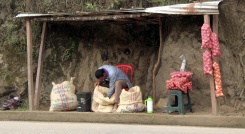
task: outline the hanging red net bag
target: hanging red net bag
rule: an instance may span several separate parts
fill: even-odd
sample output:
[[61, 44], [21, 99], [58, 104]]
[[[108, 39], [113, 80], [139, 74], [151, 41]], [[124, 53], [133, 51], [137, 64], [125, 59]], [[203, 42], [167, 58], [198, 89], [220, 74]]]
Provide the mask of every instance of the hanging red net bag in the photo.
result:
[[203, 54], [203, 58], [204, 70], [204, 74], [207, 75], [212, 75], [213, 73], [212, 62], [211, 58], [211, 54], [207, 49]]
[[211, 30], [209, 24], [206, 23], [205, 22], [201, 28], [202, 43], [201, 49], [208, 48], [212, 48], [211, 37]]
[[215, 93], [216, 97], [223, 96], [224, 96], [223, 92], [222, 91], [222, 86], [221, 75], [219, 65], [217, 62], [213, 62], [214, 74], [215, 86], [215, 90], [216, 88]]
[[220, 52], [220, 47], [218, 37], [216, 33], [212, 33], [211, 36], [212, 46], [213, 44], [212, 50], [211, 48], [212, 54], [212, 58], [218, 57], [222, 57], [221, 53]]

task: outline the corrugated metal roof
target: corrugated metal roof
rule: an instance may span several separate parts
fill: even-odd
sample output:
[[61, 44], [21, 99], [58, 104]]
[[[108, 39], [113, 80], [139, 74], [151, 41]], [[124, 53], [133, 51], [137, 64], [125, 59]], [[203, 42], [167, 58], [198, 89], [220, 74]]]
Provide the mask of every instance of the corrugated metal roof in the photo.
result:
[[42, 14], [34, 14], [22, 13], [17, 15], [16, 17], [21, 18], [25, 18], [29, 17], [33, 18], [42, 17], [55, 17], [64, 16], [62, 17], [68, 16], [72, 17], [95, 16], [114, 15], [120, 13], [134, 14], [137, 13], [155, 13], [159, 14], [182, 15], [194, 15], [215, 14], [219, 14], [218, 6], [221, 1], [224, 1], [222, 0], [216, 0], [218, 1], [199, 2], [192, 3], [186, 4], [179, 4], [166, 6], [154, 7], [147, 8], [143, 8], [116, 10], [111, 10], [102, 12], [94, 13], [88, 12], [84, 13], [84, 12], [80, 13], [68, 14], [64, 13]]
[[219, 4], [222, 0], [218, 0], [218, 1], [198, 2], [187, 4], [181, 4], [165, 6], [157, 7], [147, 8], [146, 7], [145, 12], [153, 13], [168, 14], [174, 14], [191, 15], [196, 15], [213, 14], [219, 14], [218, 6]]

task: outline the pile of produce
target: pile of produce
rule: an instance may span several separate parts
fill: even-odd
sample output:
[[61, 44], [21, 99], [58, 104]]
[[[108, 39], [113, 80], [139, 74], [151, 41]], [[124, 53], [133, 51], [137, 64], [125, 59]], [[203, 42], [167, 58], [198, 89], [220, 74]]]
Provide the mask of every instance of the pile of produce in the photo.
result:
[[213, 63], [214, 73], [215, 87], [216, 88], [215, 93], [216, 97], [223, 96], [224, 96], [223, 91], [222, 93], [222, 88], [221, 75], [219, 66], [220, 65], [216, 62]]
[[170, 74], [172, 78], [179, 77], [179, 78], [182, 77], [186, 77], [191, 78], [192, 77], [192, 73], [190, 71], [186, 71], [180, 72], [181, 71], [177, 71], [175, 72], [174, 72]]
[[192, 73], [188, 71], [185, 71], [183, 72], [178, 71], [176, 72], [171, 73], [171, 75], [172, 79], [166, 81], [167, 83], [166, 88], [169, 90], [181, 90], [185, 93], [187, 93], [187, 89], [188, 90], [192, 91], [192, 83], [190, 78], [192, 77]]
[[210, 26], [206, 23], [205, 22], [201, 28], [202, 43], [201, 49], [208, 48], [212, 48], [211, 37], [211, 31]]

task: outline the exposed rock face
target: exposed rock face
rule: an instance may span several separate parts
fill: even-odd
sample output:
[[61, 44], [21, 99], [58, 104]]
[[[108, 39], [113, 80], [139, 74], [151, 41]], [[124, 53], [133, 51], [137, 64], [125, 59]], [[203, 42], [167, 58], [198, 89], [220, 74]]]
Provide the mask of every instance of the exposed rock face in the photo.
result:
[[[143, 94], [147, 97], [152, 88], [152, 76], [153, 66], [156, 61], [156, 55], [158, 54], [158, 50], [156, 46], [151, 44], [145, 44], [143, 41], [145, 40], [137, 40], [129, 39], [125, 30], [130, 27], [124, 26], [113, 25], [107, 26], [93, 26], [94, 28], [89, 25], [85, 27], [90, 27], [93, 29], [91, 33], [84, 32], [84, 26], [76, 25], [65, 25], [68, 27], [72, 27], [76, 31], [70, 31], [78, 34], [72, 40], [78, 43], [72, 54], [70, 59], [65, 56], [65, 51], [69, 49], [73, 42], [70, 39], [71, 35], [64, 36], [62, 35], [67, 34], [65, 30], [55, 31], [63, 26], [58, 24], [55, 27], [52, 23], [50, 31], [57, 33], [56, 38], [51, 38], [51, 36], [48, 37], [47, 40], [52, 40], [51, 43], [55, 43], [51, 47], [47, 48], [45, 52], [44, 73], [42, 81], [42, 86], [41, 91], [45, 98], [49, 95], [52, 88], [51, 82], [59, 83], [72, 77], [76, 77], [74, 84], [78, 92], [92, 92], [94, 88], [94, 84], [97, 80], [94, 74], [97, 69], [101, 66], [105, 64], [113, 65], [122, 64], [127, 64], [132, 65], [134, 71], [133, 74], [133, 85], [139, 85], [141, 88]], [[133, 28], [137, 31], [143, 32], [145, 26], [133, 25]], [[103, 61], [102, 57], [105, 53], [107, 56], [108, 60]], [[131, 50], [128, 55], [123, 52], [127, 49]], [[135, 38], [133, 33], [131, 38]], [[49, 100], [44, 99], [46, 103]], [[159, 26], [152, 26], [155, 27]]]

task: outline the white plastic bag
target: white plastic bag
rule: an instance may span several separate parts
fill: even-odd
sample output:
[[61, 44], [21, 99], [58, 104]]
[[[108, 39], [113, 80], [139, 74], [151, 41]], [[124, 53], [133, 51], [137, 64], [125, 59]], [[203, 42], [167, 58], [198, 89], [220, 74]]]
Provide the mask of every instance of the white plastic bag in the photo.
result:
[[186, 61], [186, 57], [185, 59], [184, 55], [182, 55], [179, 57], [182, 61], [182, 64], [180, 70], [180, 71], [184, 71], [185, 69]]

